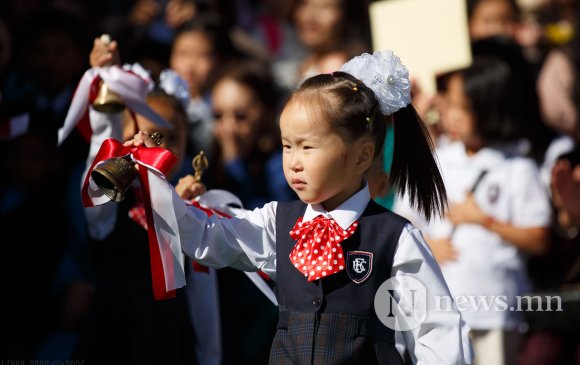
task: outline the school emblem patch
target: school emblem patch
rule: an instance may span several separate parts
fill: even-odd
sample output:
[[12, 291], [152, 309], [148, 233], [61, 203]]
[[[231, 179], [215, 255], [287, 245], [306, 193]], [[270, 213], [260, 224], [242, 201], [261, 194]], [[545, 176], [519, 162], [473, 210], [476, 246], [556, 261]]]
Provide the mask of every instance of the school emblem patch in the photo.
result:
[[500, 189], [498, 184], [496, 183], [494, 184], [493, 184], [488, 187], [488, 198], [490, 202], [490, 203], [494, 204], [498, 200], [500, 193]]
[[373, 253], [362, 251], [351, 251], [347, 252], [346, 263], [346, 270], [348, 275], [354, 283], [360, 284], [368, 279], [371, 274], [372, 270], [373, 260]]

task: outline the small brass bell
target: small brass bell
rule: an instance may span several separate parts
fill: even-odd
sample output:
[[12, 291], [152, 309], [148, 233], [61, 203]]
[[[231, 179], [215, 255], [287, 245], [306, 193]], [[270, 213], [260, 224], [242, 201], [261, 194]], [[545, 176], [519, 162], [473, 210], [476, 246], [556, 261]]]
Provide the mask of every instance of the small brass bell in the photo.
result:
[[[97, 95], [92, 105], [94, 109], [100, 112], [109, 114], [118, 113], [125, 109], [125, 105], [121, 97], [117, 93], [113, 92], [102, 79], [99, 84], [99, 90]], [[100, 39], [106, 46], [111, 42], [109, 34], [102, 34]], [[111, 66], [111, 63], [104, 66]]]
[[94, 109], [100, 112], [110, 114], [119, 113], [125, 109], [125, 105], [122, 100], [120, 96], [116, 93], [110, 90], [106, 83], [102, 79], [99, 83], [99, 90], [97, 96], [94, 101], [92, 105]]
[[[107, 197], [116, 202], [124, 200], [126, 191], [138, 174], [135, 164], [129, 156], [111, 158], [105, 161], [91, 172], [91, 176], [96, 185], [102, 190]], [[158, 132], [153, 132], [150, 137], [158, 146], [162, 144], [164, 138], [162, 133]]]

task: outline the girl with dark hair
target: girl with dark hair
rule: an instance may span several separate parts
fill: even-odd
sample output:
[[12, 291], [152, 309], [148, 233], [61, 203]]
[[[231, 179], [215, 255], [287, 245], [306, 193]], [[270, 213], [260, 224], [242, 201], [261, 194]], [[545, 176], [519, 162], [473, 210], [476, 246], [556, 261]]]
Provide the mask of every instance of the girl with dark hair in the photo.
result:
[[[472, 329], [471, 335], [475, 346], [476, 362], [480, 364], [513, 364], [516, 358], [520, 336], [518, 330], [524, 323], [523, 313], [508, 308], [517, 308], [517, 298], [530, 290], [525, 261], [526, 254], [542, 254], [548, 247], [548, 228], [550, 221], [550, 209], [546, 190], [542, 186], [535, 162], [520, 155], [518, 139], [524, 121], [520, 119], [519, 109], [527, 105], [518, 105], [509, 66], [498, 59], [489, 57], [475, 57], [472, 66], [450, 75], [444, 97], [442, 119], [454, 141], [438, 150], [439, 161], [451, 204], [448, 216], [428, 224], [413, 220], [422, 228], [456, 300], [472, 295], [480, 296], [491, 306], [465, 305], [462, 309], [467, 323]], [[405, 216], [412, 217], [413, 213], [402, 206], [399, 211]], [[494, 298], [502, 298], [494, 303]]]
[[[271, 202], [260, 208], [230, 219], [209, 218], [201, 212], [174, 205], [182, 250], [194, 259], [216, 267], [228, 266], [247, 271], [262, 270], [276, 281], [276, 292], [280, 310], [278, 326], [270, 354], [270, 364], [403, 364], [394, 344], [395, 331], [401, 331], [414, 363], [463, 364], [470, 361], [469, 341], [464, 338], [461, 316], [454, 305], [438, 267], [420, 233], [406, 220], [371, 201], [365, 177], [383, 145], [388, 124], [394, 124], [395, 136], [394, 162], [391, 174], [392, 183], [400, 193], [407, 192], [413, 202], [429, 219], [443, 214], [446, 204], [446, 192], [433, 155], [428, 133], [410, 103], [410, 84], [407, 70], [390, 51], [362, 55], [343, 65], [340, 72], [319, 75], [306, 80], [290, 98], [281, 115], [280, 125], [283, 148], [283, 170], [287, 181], [301, 200], [287, 203]], [[128, 145], [153, 146], [152, 138], [140, 132]], [[375, 299], [379, 286], [389, 279], [394, 286], [390, 293]], [[415, 296], [411, 282], [429, 287], [428, 294]], [[450, 306], [437, 310], [435, 297], [448, 299]], [[417, 308], [424, 310], [420, 318], [414, 316]], [[394, 301], [399, 307], [387, 310]], [[412, 318], [399, 316], [413, 312]]]
[[[90, 239], [90, 255], [96, 290], [89, 317], [84, 326], [74, 356], [98, 363], [105, 362], [114, 356], [126, 364], [196, 364], [213, 365], [222, 363], [219, 303], [216, 270], [194, 266], [190, 260], [183, 265], [188, 286], [177, 290], [173, 298], [157, 300], [156, 281], [151, 279], [155, 275], [154, 256], [150, 249], [144, 200], [148, 199], [144, 183], [135, 180], [127, 189], [125, 199], [118, 205], [108, 204], [85, 207], [84, 214]], [[90, 107], [89, 115], [92, 132], [90, 153], [87, 159], [87, 171], [95, 159], [99, 147], [108, 137], [124, 141], [133, 137], [137, 127], [150, 133], [159, 132], [165, 136], [160, 146], [170, 151], [176, 159], [175, 167], [168, 171], [168, 179], [175, 175], [186, 152], [187, 134], [187, 117], [184, 106], [189, 100], [190, 95], [176, 92], [185, 88], [185, 82], [177, 77], [174, 72], [164, 70], [155, 89], [147, 93], [145, 102], [154, 114], [166, 121], [167, 127], [160, 127], [152, 117], [136, 113], [104, 113]], [[104, 67], [107, 61], [119, 62], [117, 42], [108, 44], [96, 39], [90, 57], [92, 67]], [[146, 73], [137, 65], [133, 65], [132, 70], [144, 78]], [[121, 88], [120, 97], [129, 98], [127, 88]], [[160, 338], [164, 340], [154, 346], [145, 346]]]

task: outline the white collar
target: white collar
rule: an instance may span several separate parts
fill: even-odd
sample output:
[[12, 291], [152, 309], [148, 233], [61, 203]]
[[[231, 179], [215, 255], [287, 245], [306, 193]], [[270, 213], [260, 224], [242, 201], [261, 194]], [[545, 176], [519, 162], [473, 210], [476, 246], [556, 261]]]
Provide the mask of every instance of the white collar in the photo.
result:
[[328, 218], [333, 218], [339, 225], [339, 226], [345, 230], [353, 223], [360, 218], [370, 200], [370, 194], [367, 183], [365, 181], [365, 186], [335, 209], [329, 212], [326, 211], [321, 204], [308, 204], [303, 217], [303, 222], [309, 221], [320, 215], [322, 215]]

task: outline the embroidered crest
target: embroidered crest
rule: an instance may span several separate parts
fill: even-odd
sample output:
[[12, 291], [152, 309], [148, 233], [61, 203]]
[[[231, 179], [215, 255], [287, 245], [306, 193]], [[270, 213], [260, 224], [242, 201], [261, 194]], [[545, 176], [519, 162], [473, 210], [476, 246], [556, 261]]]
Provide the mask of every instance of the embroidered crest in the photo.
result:
[[347, 253], [346, 266], [346, 270], [348, 275], [354, 283], [360, 284], [368, 279], [372, 271], [373, 253], [362, 251], [351, 251]]
[[498, 184], [496, 183], [492, 184], [488, 187], [488, 198], [490, 202], [490, 203], [494, 204], [498, 199], [500, 194], [500, 189]]

